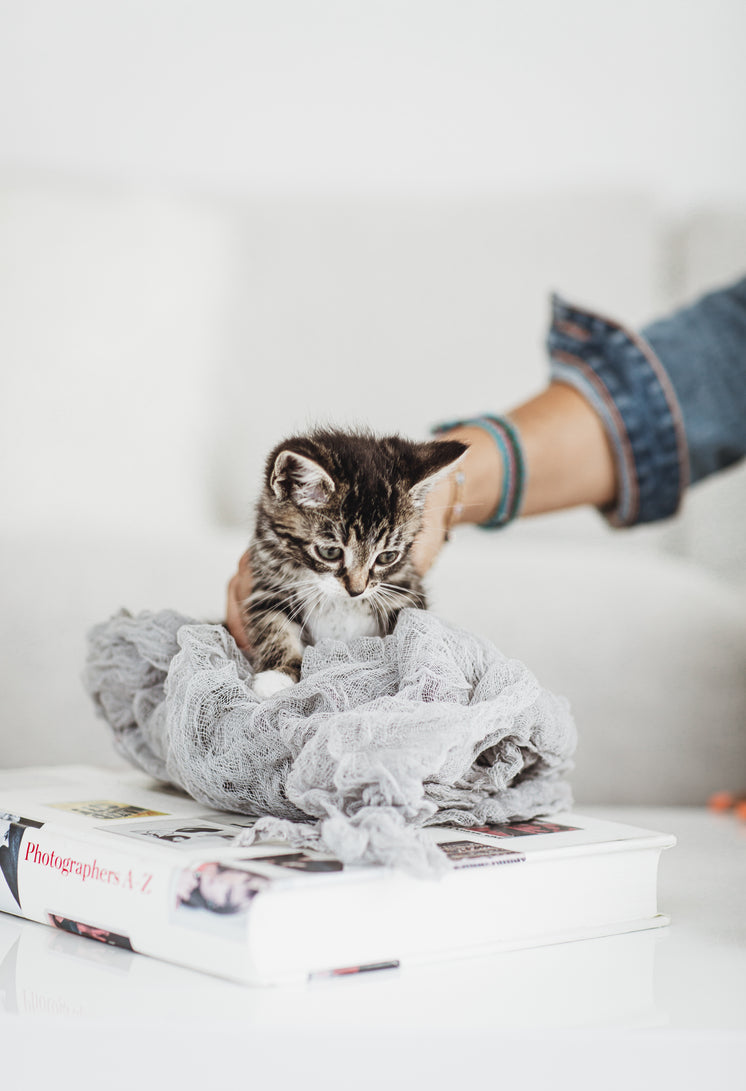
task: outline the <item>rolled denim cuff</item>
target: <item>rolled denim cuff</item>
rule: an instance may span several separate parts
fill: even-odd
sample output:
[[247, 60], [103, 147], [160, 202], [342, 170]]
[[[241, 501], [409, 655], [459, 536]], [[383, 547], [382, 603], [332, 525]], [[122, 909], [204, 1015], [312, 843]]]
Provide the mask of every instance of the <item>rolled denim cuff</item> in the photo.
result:
[[618, 495], [614, 506], [602, 512], [609, 522], [620, 528], [663, 519], [675, 514], [687, 487], [689, 460], [681, 410], [668, 375], [652, 348], [639, 336], [611, 320], [582, 309], [554, 295], [552, 302], [552, 321], [547, 341], [551, 380], [573, 386], [597, 411], [612, 444], [617, 470]]

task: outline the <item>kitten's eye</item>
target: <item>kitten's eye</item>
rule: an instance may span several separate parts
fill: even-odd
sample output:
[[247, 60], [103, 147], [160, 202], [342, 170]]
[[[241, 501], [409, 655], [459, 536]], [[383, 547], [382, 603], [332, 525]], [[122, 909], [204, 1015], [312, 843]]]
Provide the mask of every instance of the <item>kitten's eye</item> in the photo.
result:
[[379, 554], [376, 559], [376, 564], [384, 566], [389, 566], [395, 562], [399, 558], [400, 554], [397, 550], [388, 550]]
[[341, 559], [343, 552], [343, 548], [336, 546], [331, 546], [317, 545], [316, 550], [319, 556], [324, 560], [332, 562]]

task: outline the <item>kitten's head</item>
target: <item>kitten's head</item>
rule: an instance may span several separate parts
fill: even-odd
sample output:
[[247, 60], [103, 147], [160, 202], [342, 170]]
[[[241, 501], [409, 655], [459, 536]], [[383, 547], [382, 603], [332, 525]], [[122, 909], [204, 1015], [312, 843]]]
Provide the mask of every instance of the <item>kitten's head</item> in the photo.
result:
[[319, 586], [327, 593], [370, 597], [388, 581], [412, 571], [408, 553], [421, 526], [425, 499], [432, 486], [454, 466], [468, 448], [458, 441], [413, 442], [396, 436], [377, 438], [370, 434], [319, 430], [307, 436], [292, 437], [276, 447], [268, 457], [264, 492], [259, 506], [285, 559], [317, 574]]

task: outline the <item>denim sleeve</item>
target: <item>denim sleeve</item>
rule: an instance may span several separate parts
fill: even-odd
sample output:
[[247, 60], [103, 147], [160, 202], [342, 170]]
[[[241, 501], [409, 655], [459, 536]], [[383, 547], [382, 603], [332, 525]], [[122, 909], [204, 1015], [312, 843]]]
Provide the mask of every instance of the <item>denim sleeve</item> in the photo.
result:
[[634, 333], [613, 321], [554, 297], [552, 322], [548, 337], [551, 380], [572, 385], [592, 404], [601, 417], [615, 452], [619, 490], [616, 506], [603, 514], [616, 526], [628, 526], [663, 519], [675, 513], [688, 486], [746, 456], [746, 278]]

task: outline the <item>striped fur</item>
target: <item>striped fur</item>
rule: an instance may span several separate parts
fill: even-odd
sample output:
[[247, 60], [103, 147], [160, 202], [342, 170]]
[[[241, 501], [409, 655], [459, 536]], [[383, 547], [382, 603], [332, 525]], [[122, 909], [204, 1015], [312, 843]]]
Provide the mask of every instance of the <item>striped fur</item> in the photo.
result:
[[416, 443], [394, 436], [377, 438], [367, 432], [317, 431], [305, 436], [295, 436], [278, 445], [269, 455], [250, 550], [253, 587], [243, 607], [255, 670], [280, 672], [297, 682], [304, 647], [325, 637], [344, 639], [367, 635], [385, 635], [392, 630], [401, 608], [427, 606], [421, 580], [412, 563], [410, 549], [421, 526], [424, 501], [429, 488], [461, 457], [467, 447], [455, 441]]

